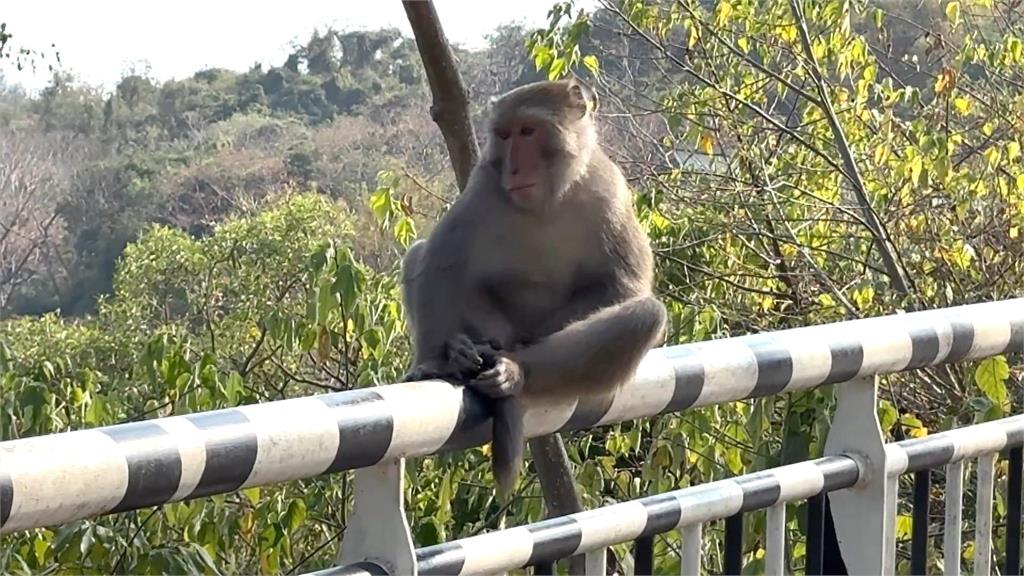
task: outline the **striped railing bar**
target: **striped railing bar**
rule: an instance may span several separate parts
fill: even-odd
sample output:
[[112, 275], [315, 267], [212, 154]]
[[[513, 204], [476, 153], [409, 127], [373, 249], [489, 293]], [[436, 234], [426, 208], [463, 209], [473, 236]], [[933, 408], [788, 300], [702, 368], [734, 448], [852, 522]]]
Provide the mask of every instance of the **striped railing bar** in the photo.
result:
[[[698, 574], [700, 570], [701, 527], [703, 523], [759, 509], [770, 509], [784, 503], [807, 499], [810, 504], [808, 556], [817, 549], [818, 560], [808, 557], [807, 574], [822, 572], [821, 546], [826, 493], [853, 486], [859, 478], [858, 461], [846, 456], [829, 457], [750, 474], [567, 516], [420, 549], [416, 553], [421, 573], [465, 574], [509, 570], [526, 565], [548, 563], [557, 559], [605, 548], [612, 545], [655, 535], [676, 528], [683, 530], [681, 574]], [[960, 462], [964, 459], [995, 453], [1004, 448], [1019, 450], [1024, 440], [1024, 415], [886, 445], [889, 481], [897, 480], [900, 473], [921, 471]], [[511, 544], [510, 558], [492, 558], [493, 551], [508, 548]], [[814, 523], [818, 526], [817, 546], [810, 542], [814, 537]], [[814, 507], [819, 508], [820, 518], [815, 522]]]
[[[846, 456], [831, 456], [785, 466], [570, 515], [423, 548], [416, 551], [420, 574], [469, 574], [498, 572], [586, 553], [620, 543], [677, 529], [682, 529], [682, 574], [699, 574], [702, 523], [805, 499], [809, 502], [809, 530], [807, 552], [809, 556], [817, 549], [818, 561], [809, 558], [808, 574], [822, 572], [820, 553], [823, 531], [825, 494], [853, 486], [860, 479], [857, 460]], [[1019, 447], [1024, 443], [1024, 415], [998, 420], [886, 445], [890, 492], [894, 494], [899, 474], [943, 466], [988, 451]], [[820, 518], [815, 519], [814, 507], [819, 509]]]
[[[779, 503], [806, 499], [822, 491], [831, 491], [852, 486], [860, 478], [857, 460], [844, 456], [830, 456], [816, 460], [798, 463], [604, 507], [419, 549], [417, 553], [419, 574], [477, 574], [507, 571], [544, 561], [550, 561], [665, 532], [772, 506]], [[699, 553], [695, 559], [692, 550], [684, 550], [687, 568], [699, 560]], [[687, 537], [683, 548], [699, 548], [699, 542]]]
[[[417, 457], [479, 445], [490, 438], [486, 406], [472, 393], [438, 380], [367, 388], [17, 440], [0, 443], [0, 494], [9, 494], [0, 510], [0, 534], [69, 522], [92, 517], [369, 466], [405, 457]], [[807, 389], [869, 375], [889, 373], [990, 356], [1024, 348], [1024, 298], [864, 319], [656, 349], [647, 354], [634, 376], [610, 401], [547, 403], [527, 409], [525, 427], [533, 435], [586, 428], [731, 401]]]
[[944, 576], [959, 576], [961, 564], [962, 500], [963, 461], [956, 461], [947, 465], [945, 469], [945, 494], [944, 527], [943, 544]]
[[992, 505], [994, 489], [994, 472], [998, 453], [994, 452], [980, 456], [977, 461], [976, 482], [976, 509], [975, 534], [974, 575], [990, 575], [992, 548]]
[[697, 522], [682, 526], [681, 530], [682, 548], [682, 556], [680, 570], [681, 576], [700, 576], [702, 560], [702, 523]]
[[923, 470], [940, 468], [954, 462], [999, 452], [1005, 449], [1024, 446], [1024, 415], [1017, 415], [998, 420], [964, 427], [937, 433], [921, 438], [904, 440], [899, 442], [887, 444], [885, 448], [888, 463], [887, 474], [891, 476]]
[[1004, 574], [1009, 575], [1019, 575], [1021, 567], [1020, 561], [1021, 547], [1022, 503], [1022, 484], [1024, 484], [1024, 447], [1014, 447], [1009, 450], [1008, 464], [1009, 466], [1007, 484], [1007, 523], [1005, 548], [1006, 554]]
[[[921, 573], [926, 568], [928, 547], [928, 498], [930, 491], [930, 470], [948, 466], [968, 459], [990, 457], [1005, 449], [1018, 449], [1024, 446], [1024, 414], [998, 420], [937, 433], [923, 438], [906, 440], [885, 445], [889, 491], [895, 494], [899, 476], [908, 473], [915, 474], [912, 518], [911, 573]], [[895, 560], [895, 537], [891, 536], [886, 539], [886, 574], [894, 574]], [[886, 526], [894, 526], [896, 511], [894, 499], [886, 513]], [[944, 537], [944, 555], [946, 555], [946, 538], [950, 538], [947, 522]], [[952, 560], [944, 556], [947, 568]]]

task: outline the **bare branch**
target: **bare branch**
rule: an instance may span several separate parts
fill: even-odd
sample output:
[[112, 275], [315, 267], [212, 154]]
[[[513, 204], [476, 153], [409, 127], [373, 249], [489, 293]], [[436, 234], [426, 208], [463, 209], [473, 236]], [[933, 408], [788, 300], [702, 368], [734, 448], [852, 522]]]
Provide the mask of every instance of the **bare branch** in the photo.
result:
[[459, 188], [464, 190], [470, 174], [480, 154], [469, 112], [469, 100], [462, 78], [433, 4], [431, 0], [403, 0], [403, 4], [415, 38], [433, 96], [433, 102], [430, 109], [431, 116], [442, 132]]

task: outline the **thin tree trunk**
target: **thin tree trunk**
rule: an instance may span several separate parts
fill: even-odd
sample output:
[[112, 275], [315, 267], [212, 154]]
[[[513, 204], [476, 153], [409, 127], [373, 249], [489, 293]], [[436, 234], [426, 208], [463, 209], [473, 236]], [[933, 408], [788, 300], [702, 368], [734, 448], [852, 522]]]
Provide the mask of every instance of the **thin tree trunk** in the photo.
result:
[[452, 51], [443, 30], [433, 4], [430, 0], [403, 0], [403, 4], [414, 34], [433, 97], [433, 102], [430, 109], [431, 116], [442, 132], [460, 191], [464, 190], [471, 171], [478, 159], [479, 152], [473, 127], [470, 117], [468, 96]]

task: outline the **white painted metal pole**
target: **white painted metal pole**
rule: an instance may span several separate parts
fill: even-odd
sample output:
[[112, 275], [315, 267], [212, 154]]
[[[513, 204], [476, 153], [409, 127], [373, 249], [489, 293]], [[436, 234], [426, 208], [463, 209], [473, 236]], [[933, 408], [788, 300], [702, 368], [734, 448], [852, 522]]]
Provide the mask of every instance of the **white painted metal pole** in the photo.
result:
[[585, 553], [585, 574], [588, 576], [606, 576], [607, 548], [600, 548], [600, 549]]
[[785, 502], [780, 502], [768, 508], [766, 522], [767, 539], [766, 548], [765, 574], [771, 576], [782, 576], [784, 572], [785, 552], [785, 529], [786, 507]]
[[992, 534], [992, 509], [994, 470], [997, 452], [980, 456], [977, 463], [977, 500], [976, 509], [974, 575], [986, 575], [990, 573], [991, 556], [992, 546], [991, 542]]
[[406, 574], [414, 576], [418, 573], [414, 547], [404, 508], [404, 476], [405, 458], [356, 470], [354, 474], [354, 500], [353, 509], [341, 543], [341, 548], [335, 563], [342, 566], [367, 561], [377, 563], [391, 574]]
[[946, 466], [945, 505], [945, 520], [943, 546], [944, 576], [959, 576], [961, 563], [962, 502], [963, 461], [957, 461]]
[[861, 480], [853, 487], [832, 492], [828, 495], [842, 559], [851, 574], [880, 574], [884, 572], [886, 546], [887, 484], [887, 457], [876, 405], [878, 382], [877, 376], [865, 376], [837, 385], [837, 405], [825, 445], [825, 455], [849, 454], [856, 456], [861, 467]]
[[895, 529], [896, 525], [897, 507], [899, 483], [900, 478], [899, 474], [891, 474], [886, 479], [886, 489], [887, 499], [885, 505], [885, 525], [884, 529], [885, 533], [884, 543], [883, 574], [886, 576], [895, 576], [896, 536]]
[[682, 529], [682, 549], [681, 576], [699, 576], [701, 567], [701, 556], [702, 524], [698, 523], [685, 526]]

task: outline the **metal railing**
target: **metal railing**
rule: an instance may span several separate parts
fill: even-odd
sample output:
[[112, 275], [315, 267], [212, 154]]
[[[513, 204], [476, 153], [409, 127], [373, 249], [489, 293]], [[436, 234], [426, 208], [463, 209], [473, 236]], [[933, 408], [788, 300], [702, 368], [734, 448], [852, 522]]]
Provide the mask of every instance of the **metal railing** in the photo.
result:
[[[979, 510], [979, 533], [991, 523], [991, 455], [1007, 446], [1020, 449], [1017, 418], [885, 446], [875, 412], [878, 375], [1024, 351], [1024, 298], [866, 319], [655, 349], [647, 355], [633, 379], [606, 403], [572, 401], [527, 408], [526, 427], [534, 435], [592, 427], [703, 406], [844, 382], [823, 458], [424, 549], [415, 551], [402, 507], [403, 458], [456, 450], [488, 441], [487, 412], [472, 394], [443, 382], [433, 381], [375, 387], [24, 439], [0, 443], [0, 534], [355, 468], [355, 509], [344, 536], [336, 572], [471, 573], [530, 565], [546, 570], [544, 563], [567, 555], [588, 554], [588, 573], [603, 566], [603, 547], [637, 539], [637, 568], [644, 568], [652, 535], [679, 527], [683, 530], [683, 570], [695, 571], [701, 523], [726, 517], [727, 574], [738, 570], [742, 513], [768, 508], [769, 569], [781, 574], [781, 507], [793, 500], [809, 499], [822, 520], [828, 491], [839, 547], [851, 573], [892, 573], [896, 475], [911, 471], [922, 485], [927, 467], [958, 467], [966, 457], [982, 454], [982, 496], [989, 496], [989, 512]], [[1019, 512], [1014, 549], [1019, 564]], [[983, 552], [990, 543], [979, 536], [976, 549]], [[1010, 431], [1000, 446], [996, 430]], [[951, 509], [946, 522], [960, 522]]]
[[[726, 549], [742, 550], [742, 525], [744, 513], [767, 510], [765, 574], [784, 574], [785, 565], [785, 505], [794, 501], [811, 500], [809, 510], [817, 530], [809, 529], [807, 574], [822, 574], [824, 494], [856, 486], [862, 479], [862, 469], [855, 458], [845, 455], [824, 457], [534, 523], [418, 549], [416, 559], [419, 574], [490, 574], [530, 566], [541, 566], [569, 556], [586, 554], [589, 574], [605, 574], [606, 546], [635, 541], [634, 573], [646, 575], [653, 564], [652, 536], [682, 530], [682, 574], [700, 574], [702, 524], [726, 518]], [[1024, 443], [1024, 416], [1017, 416], [885, 446], [888, 467], [886, 477], [894, 494], [899, 475], [915, 473], [912, 574], [925, 574], [926, 541], [918, 535], [926, 534], [928, 503], [920, 494], [928, 494], [926, 477], [930, 470], [945, 465], [947, 477], [944, 557], [944, 574], [959, 574], [963, 461], [979, 457], [977, 527], [974, 574], [989, 573], [991, 550], [991, 507], [994, 464], [999, 451], [1008, 449], [1010, 455], [1007, 542], [1019, 542], [1021, 523], [1021, 448]], [[1020, 548], [1008, 546], [1004, 574], [1019, 574]], [[727, 575], [741, 573], [739, 552], [728, 555]], [[886, 573], [893, 573], [894, 539], [888, 540]], [[319, 571], [320, 575], [354, 574], [355, 566]], [[896, 506], [887, 509], [886, 525], [894, 525]]]

